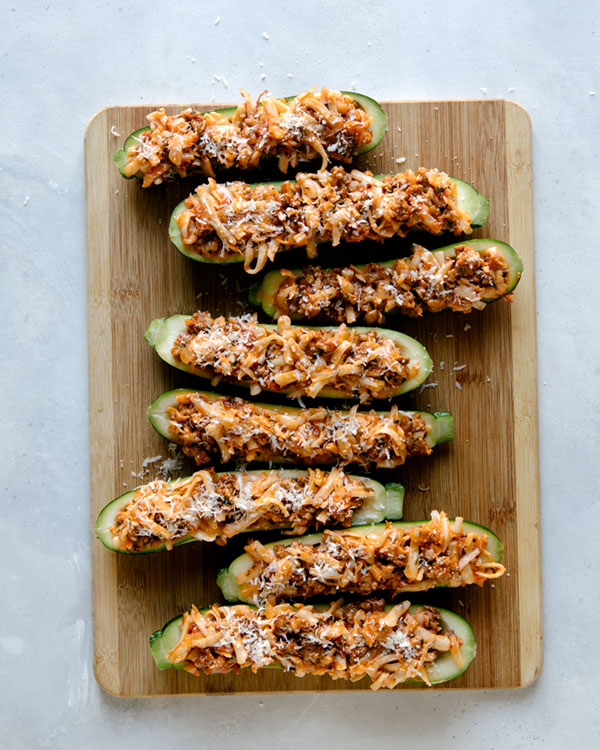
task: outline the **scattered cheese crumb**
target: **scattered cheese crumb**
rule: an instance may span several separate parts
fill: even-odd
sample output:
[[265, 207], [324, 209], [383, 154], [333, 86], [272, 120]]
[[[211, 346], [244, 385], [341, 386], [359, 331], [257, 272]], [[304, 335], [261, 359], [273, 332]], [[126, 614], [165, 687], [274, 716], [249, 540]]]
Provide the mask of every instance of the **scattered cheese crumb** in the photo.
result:
[[159, 468], [160, 475], [164, 478], [181, 470], [183, 466], [183, 456], [177, 444], [175, 443], [169, 443], [168, 450], [168, 457], [164, 460]]
[[158, 455], [144, 459], [141, 470], [137, 473], [131, 470], [131, 476], [138, 479], [142, 480], [146, 479], [152, 470], [151, 466], [159, 461], [163, 462], [156, 468], [158, 474], [162, 479], [166, 479], [172, 474], [180, 471], [183, 466], [182, 454], [179, 451], [178, 446], [174, 443], [170, 443], [168, 449], [168, 455], [164, 460], [162, 455]]
[[480, 90], [484, 95], [487, 94], [487, 88], [480, 88]]
[[462, 391], [463, 389], [461, 384], [457, 381], [455, 381], [455, 385], [457, 389]]
[[262, 79], [260, 80], [265, 80], [266, 78], [266, 74], [262, 73], [264, 74], [261, 74], [260, 78]]
[[402, 132], [402, 131], [401, 127], [397, 126], [397, 130], [398, 132]]
[[117, 130], [115, 125], [112, 125], [110, 131], [112, 135], [116, 137], [120, 137], [120, 133]]
[[271, 38], [265, 30], [262, 35], [265, 40], [269, 40]]
[[288, 78], [293, 78], [293, 74], [289, 73], [287, 75]]
[[356, 91], [356, 81], [352, 81], [352, 90], [355, 91]]
[[222, 77], [222, 82], [225, 88], [228, 88], [228, 82], [224, 75]]
[[421, 486], [420, 484], [418, 485], [417, 486], [418, 490], [422, 492], [426, 492], [430, 491], [430, 487], [428, 486]]
[[438, 106], [434, 106], [434, 111], [439, 111], [439, 107]]
[[595, 96], [596, 94], [596, 92], [594, 91], [590, 91], [588, 95], [591, 96]]
[[116, 189], [114, 194], [117, 195], [118, 195], [119, 191], [120, 190]]
[[119, 464], [120, 462], [120, 467], [123, 468], [124, 464], [124, 463], [123, 459], [120, 459]]
[[446, 334], [446, 338], [454, 338], [454, 335], [452, 334]]
[[513, 87], [509, 87], [508, 90], [508, 92], [514, 92], [515, 90], [515, 88]]
[[400, 158], [396, 158], [396, 160], [395, 160], [397, 164], [402, 164], [406, 162], [406, 157], [398, 157]]
[[436, 380], [435, 382], [427, 383], [421, 385], [420, 388], [418, 392], [419, 394], [424, 390], [428, 388], [434, 388], [438, 387], [438, 383]]
[[218, 25], [220, 22], [222, 17], [218, 16], [217, 17], [214, 21], [214, 25]]
[[467, 366], [468, 365], [465, 364], [461, 365], [453, 367], [453, 371], [460, 371], [466, 368]]
[[259, 67], [264, 67], [264, 63], [263, 62], [259, 62]]
[[465, 606], [463, 601], [462, 600], [458, 600], [459, 605], [462, 607], [464, 607]]
[[473, 327], [468, 323], [466, 323], [464, 327], [464, 331], [468, 331]]
[[439, 366], [440, 366], [440, 370], [444, 370], [444, 361], [442, 361], [444, 360], [440, 361]]
[[486, 382], [491, 382], [491, 378], [489, 376], [487, 377], [486, 378]]
[[26, 196], [23, 202], [24, 207], [25, 206], [29, 203], [30, 199], [30, 195]]

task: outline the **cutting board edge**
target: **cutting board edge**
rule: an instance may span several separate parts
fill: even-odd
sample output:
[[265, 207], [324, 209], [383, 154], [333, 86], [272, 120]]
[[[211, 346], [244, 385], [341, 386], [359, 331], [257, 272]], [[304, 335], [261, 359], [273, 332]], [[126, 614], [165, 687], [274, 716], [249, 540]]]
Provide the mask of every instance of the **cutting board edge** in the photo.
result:
[[[520, 687], [530, 686], [541, 673], [543, 658], [542, 591], [541, 564], [539, 445], [538, 392], [537, 385], [537, 354], [533, 204], [532, 149], [531, 145], [532, 133], [531, 118], [526, 109], [517, 104], [506, 102], [505, 117], [508, 178], [507, 182], [510, 241], [523, 255], [526, 271], [526, 293], [521, 300], [516, 315], [511, 316], [513, 345], [512, 369], [515, 422], [514, 434], [516, 470], [516, 489], [519, 511], [517, 519], [518, 531], [519, 587], [519, 617], [521, 656], [521, 674]], [[515, 147], [518, 142], [526, 147]]]

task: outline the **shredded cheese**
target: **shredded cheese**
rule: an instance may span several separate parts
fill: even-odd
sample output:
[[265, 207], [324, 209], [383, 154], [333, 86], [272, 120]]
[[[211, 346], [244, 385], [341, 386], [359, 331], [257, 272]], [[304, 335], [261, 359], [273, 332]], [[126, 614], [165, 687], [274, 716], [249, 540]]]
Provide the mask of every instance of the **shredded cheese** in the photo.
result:
[[200, 368], [214, 378], [222, 377], [227, 381], [249, 385], [254, 396], [263, 389], [287, 392], [290, 398], [315, 397], [327, 388], [347, 397], [358, 397], [361, 403], [392, 397], [404, 383], [419, 374], [420, 360], [410, 357], [405, 347], [388, 337], [380, 335], [375, 329], [362, 333], [342, 325], [334, 330], [293, 327], [288, 317], [280, 316], [276, 329], [258, 324], [256, 315], [214, 319], [208, 312], [199, 312], [186, 321], [186, 329], [176, 339], [171, 350], [173, 357], [184, 364]]
[[288, 476], [276, 471], [225, 473], [217, 474], [212, 470], [195, 472], [191, 477], [172, 482], [154, 481], [139, 488], [129, 503], [118, 512], [110, 529], [115, 549], [138, 552], [162, 545], [170, 550], [175, 542], [189, 537], [223, 543], [231, 537], [243, 531], [286, 527], [296, 534], [302, 534], [309, 528], [318, 528], [330, 524], [348, 526], [355, 511], [374, 495], [374, 491], [356, 478], [347, 475], [335, 468], [328, 472], [310, 468], [306, 474]]
[[327, 675], [334, 679], [358, 680], [365, 676], [370, 676], [372, 689], [391, 688], [408, 679], [417, 679], [431, 685], [429, 673], [440, 655], [449, 652], [458, 666], [462, 665], [461, 653], [462, 639], [451, 630], [442, 630], [439, 610], [432, 607], [420, 607], [411, 614], [409, 601], [400, 602], [386, 612], [382, 601], [373, 599], [357, 603], [344, 604], [339, 600], [323, 611], [308, 605], [270, 604], [257, 610], [245, 605], [216, 606], [201, 612], [194, 606], [182, 616], [180, 640], [167, 656], [171, 663], [180, 664], [192, 675], [235, 672], [245, 666], [254, 671], [271, 664], [277, 664], [297, 675]]
[[436, 234], [444, 231], [471, 234], [470, 217], [458, 207], [456, 184], [444, 173], [423, 168], [377, 179], [371, 173], [334, 167], [331, 171], [323, 170], [315, 174], [297, 174], [295, 182], [284, 182], [280, 189], [269, 183], [253, 186], [240, 182], [218, 183], [211, 178], [186, 199], [185, 208], [176, 218], [185, 249], [207, 259], [226, 261], [241, 254], [247, 273], [258, 273], [278, 252], [304, 246], [309, 258], [315, 258], [317, 242], [331, 242], [334, 247], [341, 243], [368, 240], [380, 241], [395, 236], [403, 237], [410, 231], [421, 230]]
[[397, 260], [390, 266], [372, 263], [360, 269], [354, 266], [329, 269], [311, 266], [299, 272], [282, 271], [282, 280], [273, 296], [272, 302], [276, 310], [276, 316], [288, 315], [294, 318], [315, 318], [325, 321], [353, 323], [360, 318], [369, 324], [382, 323], [388, 314], [399, 313], [415, 317], [422, 315], [424, 311], [439, 312], [445, 309], [466, 313], [485, 308], [487, 302], [503, 297], [510, 301], [513, 296], [508, 294], [508, 266], [500, 250], [494, 247], [478, 252], [468, 245], [460, 245], [455, 248], [455, 258], [438, 251], [433, 252], [414, 244], [411, 255]]
[[177, 395], [177, 404], [168, 408], [169, 430], [172, 439], [182, 445], [182, 450], [200, 465], [208, 463], [217, 458], [223, 462], [232, 459], [243, 461], [287, 460], [305, 465], [344, 464], [355, 463], [364, 467], [393, 468], [402, 464], [408, 456], [431, 454], [432, 449], [426, 439], [431, 428], [418, 413], [401, 412], [395, 404], [386, 412], [360, 412], [357, 405], [346, 412], [329, 410], [323, 407], [287, 411], [281, 408], [253, 404], [238, 398], [220, 397], [212, 399], [198, 391]]
[[[148, 115], [150, 130], [139, 133], [136, 143], [128, 149], [125, 175], [143, 177], [142, 187], [160, 184], [165, 180], [198, 172], [213, 176], [216, 168], [255, 168], [264, 156], [276, 157], [281, 171], [286, 172], [288, 167], [320, 157], [324, 169], [330, 159], [349, 162], [355, 151], [372, 140], [371, 117], [349, 96], [326, 88], [309, 90], [290, 100], [278, 99], [262, 94], [254, 104], [248, 93], [241, 90], [244, 100], [230, 117], [217, 112], [200, 113], [189, 109], [170, 117], [161, 109]], [[225, 76], [214, 75], [215, 79], [228, 86]]]
[[430, 522], [403, 529], [394, 527], [389, 521], [383, 533], [364, 534], [349, 530], [325, 530], [319, 544], [307, 544], [300, 539], [288, 545], [278, 544], [265, 547], [258, 541], [252, 541], [244, 548], [253, 564], [236, 577], [243, 597], [257, 604], [288, 598], [305, 598], [337, 595], [343, 593], [370, 595], [377, 591], [395, 594], [411, 591], [424, 591], [437, 586], [459, 587], [474, 583], [481, 586], [487, 579], [501, 577], [505, 571], [504, 566], [492, 560], [487, 535], [464, 531], [461, 517], [451, 522], [444, 512], [432, 511]]

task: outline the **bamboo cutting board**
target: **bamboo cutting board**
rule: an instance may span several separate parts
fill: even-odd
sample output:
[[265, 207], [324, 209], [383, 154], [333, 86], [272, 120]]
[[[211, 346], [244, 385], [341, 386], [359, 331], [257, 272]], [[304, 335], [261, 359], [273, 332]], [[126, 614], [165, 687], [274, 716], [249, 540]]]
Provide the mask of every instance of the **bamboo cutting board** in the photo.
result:
[[[433, 386], [401, 402], [402, 407], [452, 411], [455, 419], [456, 439], [426, 459], [416, 459], [384, 477], [386, 481], [399, 480], [406, 486], [405, 520], [426, 518], [433, 508], [491, 527], [504, 542], [508, 574], [490, 586], [424, 593], [418, 600], [454, 609], [472, 624], [478, 644], [478, 656], [465, 674], [443, 688], [507, 688], [527, 685], [538, 676], [542, 657], [535, 312], [530, 121], [525, 111], [509, 101], [386, 102], [390, 128], [379, 147], [356, 163], [377, 173], [433, 166], [470, 182], [491, 200], [488, 224], [472, 236], [493, 238], [511, 243], [524, 259], [524, 273], [512, 304], [499, 302], [469, 316], [447, 313], [387, 321], [423, 342], [434, 359]], [[132, 106], [103, 109], [90, 121], [85, 139], [88, 275], [89, 398], [91, 441], [91, 524], [102, 507], [114, 497], [140, 484], [139, 473], [146, 458], [167, 455], [167, 443], [151, 430], [145, 410], [159, 393], [176, 386], [207, 387], [205, 382], [168, 368], [142, 339], [151, 319], [203, 308], [215, 314], [237, 314], [249, 310], [246, 293], [252, 280], [238, 267], [205, 266], [181, 257], [167, 237], [170, 210], [194, 188], [194, 179], [143, 191], [136, 182], [122, 180], [111, 158], [128, 133], [144, 124], [149, 107]], [[243, 544], [235, 539], [225, 547], [200, 543], [153, 555], [129, 557], [112, 553], [92, 540], [95, 675], [103, 688], [118, 696], [142, 696], [174, 694], [368, 689], [368, 679], [355, 684], [314, 677], [299, 679], [277, 670], [196, 678], [172, 670], [161, 673], [154, 667], [147, 636], [193, 603], [204, 607], [220, 600], [215, 580], [217, 570], [237, 555]], [[353, 246], [320, 258], [324, 265], [352, 260], [398, 257], [408, 242], [391, 240], [384, 246]], [[418, 240], [430, 248], [454, 241], [419, 235]], [[303, 264], [303, 254], [283, 256], [283, 266]], [[144, 482], [153, 478], [157, 461], [147, 466]], [[180, 474], [190, 474], [195, 468], [187, 462]], [[406, 156], [401, 168], [395, 160]]]

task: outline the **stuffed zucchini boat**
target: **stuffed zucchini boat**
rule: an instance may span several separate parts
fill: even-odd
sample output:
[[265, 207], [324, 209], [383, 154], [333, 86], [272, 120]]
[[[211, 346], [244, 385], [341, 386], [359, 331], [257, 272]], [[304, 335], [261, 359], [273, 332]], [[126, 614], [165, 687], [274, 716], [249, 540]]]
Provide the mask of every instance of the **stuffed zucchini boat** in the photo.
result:
[[423, 682], [430, 686], [456, 678], [466, 670], [476, 655], [476, 642], [471, 628], [463, 618], [445, 609], [411, 604], [407, 601], [388, 605], [380, 599], [344, 603], [340, 600], [329, 604], [309, 605], [283, 603], [256, 608], [245, 604], [222, 606], [215, 604], [210, 609], [199, 610], [195, 607], [172, 620], [150, 637], [150, 647], [157, 667], [162, 670], [172, 668], [196, 675], [235, 672], [248, 667], [254, 672], [263, 667], [279, 667], [298, 675], [327, 675], [332, 678], [356, 681], [366, 676], [372, 680], [371, 689], [392, 688], [403, 682]]
[[242, 182], [218, 183], [212, 178], [176, 207], [172, 214], [169, 227], [170, 238], [180, 252], [194, 260], [210, 263], [243, 262], [247, 273], [257, 273], [281, 251], [304, 247], [309, 258], [317, 257], [317, 243], [329, 242], [336, 247], [340, 242], [381, 241], [394, 236], [404, 237], [409, 231], [423, 231], [433, 234], [447, 233], [470, 234], [473, 226], [484, 225], [489, 211], [489, 202], [469, 184], [436, 170], [420, 169], [399, 174], [380, 175], [335, 167], [330, 171], [324, 170], [316, 174], [298, 174], [294, 181], [265, 183], [252, 185]]
[[503, 298], [510, 301], [522, 274], [523, 266], [521, 258], [509, 244], [492, 239], [475, 239], [465, 243], [456, 243], [431, 251], [414, 244], [410, 256], [380, 263], [327, 269], [311, 266], [301, 269], [271, 271], [251, 288], [249, 298], [251, 303], [262, 308], [267, 315], [274, 318], [284, 315], [294, 320], [317, 318], [326, 322], [353, 323], [360, 318], [370, 324], [384, 322], [387, 315], [402, 314], [412, 316], [449, 309], [455, 312], [469, 313], [474, 309], [483, 309], [487, 304]]
[[385, 519], [398, 519], [402, 517], [404, 488], [398, 483], [381, 484], [369, 478], [345, 474], [342, 470], [335, 468], [330, 471], [314, 470], [265, 470], [216, 473], [212, 470], [198, 471], [191, 476], [170, 481], [157, 480], [122, 495], [111, 502], [100, 512], [95, 527], [96, 537], [110, 550], [123, 553], [142, 554], [168, 549], [194, 541], [215, 541], [224, 543], [235, 534], [284, 528], [295, 535], [304, 534], [307, 529], [335, 525], [346, 526], [378, 523]]
[[429, 521], [391, 522], [370, 526], [326, 531], [293, 539], [282, 539], [263, 545], [258, 541], [252, 541], [245, 548], [245, 552], [219, 573], [218, 584], [226, 600], [259, 604], [287, 599], [305, 599], [349, 594], [372, 595], [378, 591], [388, 596], [440, 587], [456, 587], [474, 584], [481, 586], [486, 580], [501, 577], [506, 570], [502, 564], [503, 545], [491, 531], [474, 523], [466, 522], [460, 517], [450, 520], [444, 512], [433, 511]]
[[388, 411], [358, 411], [357, 405], [349, 410], [331, 410], [323, 407], [303, 409], [285, 406], [261, 404], [207, 392], [183, 389], [165, 392], [149, 407], [148, 416], [155, 430], [167, 439], [180, 444], [184, 453], [194, 459], [198, 465], [205, 465], [216, 460], [223, 462], [233, 459], [238, 461], [293, 462], [306, 466], [355, 464], [367, 468], [394, 468], [403, 464], [408, 457], [430, 454], [435, 445], [453, 439], [453, 419], [449, 413], [403, 412], [394, 404]]
[[399, 396], [420, 386], [428, 377], [432, 368], [431, 358], [423, 346], [413, 338], [393, 330], [339, 326], [320, 328], [292, 326], [288, 317], [282, 315], [276, 325], [257, 323], [256, 316], [224, 317], [213, 318], [208, 312], [197, 312], [192, 316], [178, 315], [152, 321], [144, 337], [165, 362], [177, 368], [211, 380], [214, 386], [220, 381], [249, 387], [252, 396], [264, 390], [285, 394], [291, 397], [357, 398], [362, 403]]
[[244, 91], [244, 102], [238, 106], [203, 113], [188, 109], [174, 116], [168, 116], [163, 108], [146, 116], [150, 124], [131, 133], [125, 141], [124, 146], [114, 154], [115, 164], [123, 177], [140, 179], [144, 188], [168, 180], [200, 172], [212, 176], [216, 169], [249, 169], [258, 167], [263, 158], [276, 158], [280, 170], [285, 173], [288, 167], [319, 158], [324, 169], [330, 160], [348, 162], [355, 156], [368, 152], [378, 145], [387, 129], [387, 116], [378, 103], [369, 97], [355, 92], [339, 92], [324, 88], [281, 99], [261, 95], [255, 104]]

